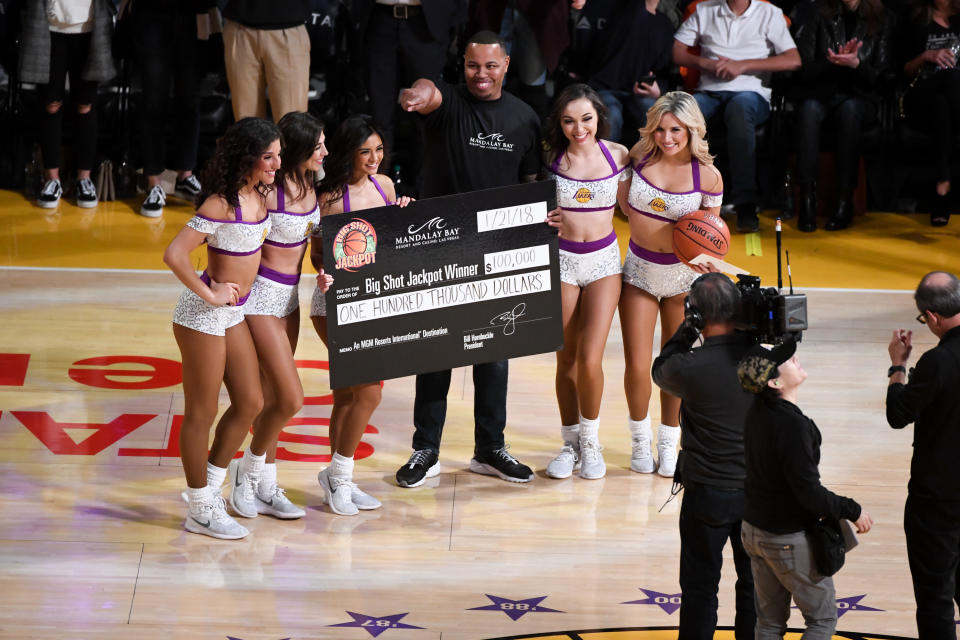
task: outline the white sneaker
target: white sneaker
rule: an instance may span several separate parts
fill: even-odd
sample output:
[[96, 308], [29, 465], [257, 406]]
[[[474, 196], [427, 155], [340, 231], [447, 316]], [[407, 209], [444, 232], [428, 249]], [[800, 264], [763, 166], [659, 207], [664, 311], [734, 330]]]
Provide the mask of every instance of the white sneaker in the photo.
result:
[[559, 454], [546, 466], [546, 476], [557, 479], [562, 479], [570, 477], [574, 471], [580, 467], [579, 443], [575, 444], [565, 441]]
[[95, 186], [89, 178], [83, 178], [77, 182], [77, 206], [83, 208], [93, 208], [97, 206], [98, 202], [98, 198]]
[[599, 479], [605, 476], [606, 469], [604, 460], [602, 456], [602, 447], [599, 442], [598, 437], [581, 437], [580, 442], [580, 450], [581, 464], [579, 474], [581, 478], [588, 479]]
[[652, 455], [650, 433], [648, 430], [646, 433], [636, 433], [632, 434], [632, 440], [631, 469], [635, 472], [648, 474], [653, 473], [656, 469], [656, 464]]
[[241, 459], [232, 459], [228, 466], [228, 477], [231, 488], [230, 495], [230, 503], [235, 512], [242, 517], [251, 518], [256, 517], [258, 513], [255, 502], [259, 478], [249, 474], [240, 474], [240, 467]]
[[188, 508], [188, 512], [184, 525], [186, 530], [194, 533], [206, 535], [221, 539], [239, 539], [245, 537], [249, 534], [248, 530], [227, 514], [224, 499], [216, 494], [211, 501], [200, 505], [199, 511], [196, 512]]
[[355, 515], [359, 512], [358, 507], [352, 502], [352, 482], [344, 479], [333, 476], [329, 473], [329, 466], [318, 473], [318, 481], [325, 494], [325, 500], [335, 514], [342, 515]]
[[382, 507], [382, 503], [380, 501], [366, 493], [357, 486], [356, 483], [350, 482], [351, 486], [351, 500], [356, 507], [361, 510], [374, 510]]
[[63, 193], [60, 181], [56, 179], [50, 179], [45, 182], [38, 197], [37, 204], [42, 208], [56, 208], [58, 205]]
[[658, 430], [658, 437], [657, 446], [659, 463], [657, 473], [663, 477], [673, 478], [676, 469], [677, 459], [678, 455], [677, 450], [680, 434], [680, 427], [670, 427], [665, 425], [661, 425]]
[[262, 514], [270, 515], [280, 519], [295, 519], [300, 518], [306, 515], [305, 510], [294, 504], [285, 496], [285, 491], [277, 485], [274, 485], [272, 489], [266, 489], [262, 486], [258, 487], [255, 497], [255, 506], [257, 513]]

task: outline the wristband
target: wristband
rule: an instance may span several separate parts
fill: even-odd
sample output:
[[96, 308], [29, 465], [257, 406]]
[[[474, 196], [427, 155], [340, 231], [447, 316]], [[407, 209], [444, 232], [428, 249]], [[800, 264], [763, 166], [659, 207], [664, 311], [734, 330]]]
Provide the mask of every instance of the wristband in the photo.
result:
[[894, 365], [889, 368], [887, 373], [888, 377], [889, 377], [899, 372], [902, 373], [906, 373], [906, 368], [902, 365]]

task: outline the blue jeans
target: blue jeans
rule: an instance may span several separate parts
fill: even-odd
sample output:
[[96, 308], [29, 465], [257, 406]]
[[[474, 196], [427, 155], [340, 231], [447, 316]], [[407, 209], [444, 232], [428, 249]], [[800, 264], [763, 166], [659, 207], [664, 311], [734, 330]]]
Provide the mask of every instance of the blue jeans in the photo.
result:
[[646, 113], [656, 100], [645, 96], [639, 96], [630, 91], [608, 90], [598, 90], [597, 93], [606, 107], [610, 130], [609, 140], [620, 143], [623, 129], [624, 119], [624, 108], [640, 128], [646, 124]]
[[698, 91], [693, 95], [707, 121], [721, 110], [726, 129], [730, 180], [725, 186], [728, 201], [736, 205], [750, 203], [756, 203], [760, 200], [756, 177], [756, 127], [766, 122], [770, 114], [770, 104], [764, 97], [753, 91], [734, 92], [730, 91]]
[[[475, 438], [475, 450], [480, 451], [489, 451], [502, 448], [504, 444], [508, 371], [508, 359], [489, 363], [473, 365]], [[447, 395], [451, 380], [451, 370], [416, 375], [416, 392], [414, 404], [414, 418], [415, 432], [412, 443], [414, 450], [431, 449], [439, 452], [447, 405]]]

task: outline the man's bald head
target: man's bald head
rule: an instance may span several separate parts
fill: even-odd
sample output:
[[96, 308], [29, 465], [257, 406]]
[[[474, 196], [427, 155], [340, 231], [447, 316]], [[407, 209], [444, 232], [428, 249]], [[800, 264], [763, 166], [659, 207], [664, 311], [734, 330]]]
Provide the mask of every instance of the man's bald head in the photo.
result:
[[915, 293], [915, 301], [919, 312], [931, 311], [945, 318], [950, 318], [960, 313], [960, 281], [954, 274], [943, 271], [935, 271], [925, 275], [921, 281]]

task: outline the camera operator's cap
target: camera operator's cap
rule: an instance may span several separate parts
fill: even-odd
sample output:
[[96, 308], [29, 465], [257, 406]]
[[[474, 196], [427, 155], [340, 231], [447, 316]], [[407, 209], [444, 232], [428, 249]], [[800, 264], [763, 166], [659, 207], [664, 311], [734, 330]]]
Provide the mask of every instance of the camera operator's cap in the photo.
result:
[[782, 343], [770, 349], [758, 344], [751, 348], [738, 364], [737, 372], [741, 384], [744, 389], [756, 394], [761, 393], [767, 386], [768, 381], [775, 377], [778, 366], [790, 359], [796, 351], [796, 341], [792, 336], [788, 336]]

